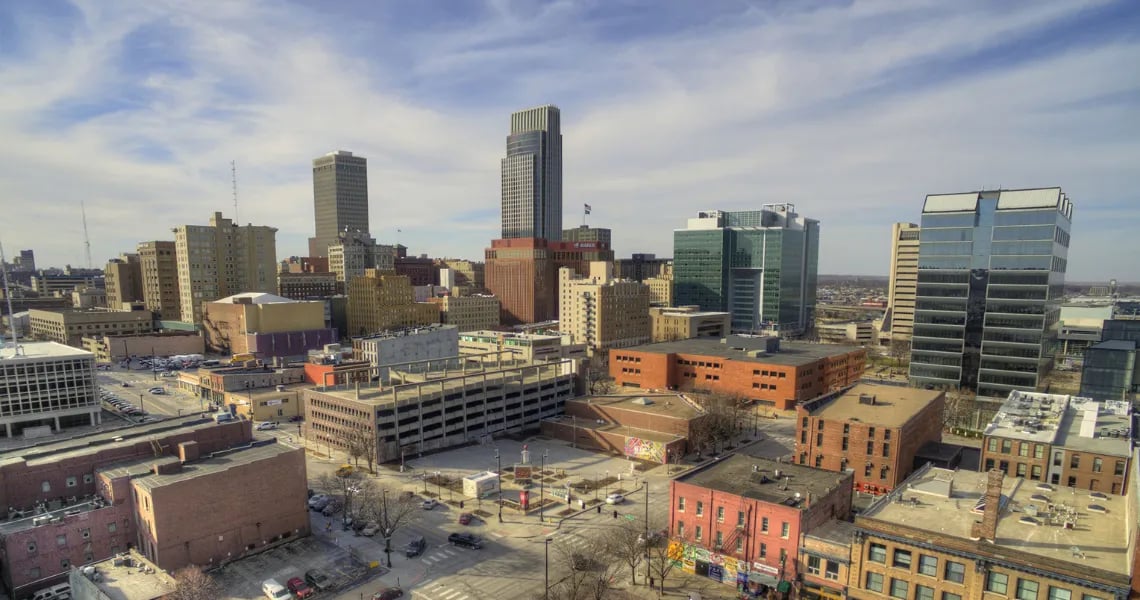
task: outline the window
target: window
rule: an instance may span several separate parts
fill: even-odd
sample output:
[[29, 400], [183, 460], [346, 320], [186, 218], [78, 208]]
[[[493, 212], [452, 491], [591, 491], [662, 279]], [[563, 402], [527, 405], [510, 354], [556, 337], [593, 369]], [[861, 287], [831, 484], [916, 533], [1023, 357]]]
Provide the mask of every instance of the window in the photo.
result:
[[891, 580], [890, 593], [890, 597], [905, 600], [908, 598], [908, 583], [904, 580], [893, 578]]
[[1003, 454], [1007, 454], [1011, 453], [1012, 449], [1012, 441], [1008, 439], [1003, 439], [1001, 442], [1001, 451]]
[[944, 579], [951, 582], [962, 584], [964, 581], [966, 569], [965, 564], [947, 560], [945, 565], [944, 574]]
[[912, 563], [912, 557], [910, 551], [895, 549], [893, 556], [892, 566], [909, 570]]
[[683, 521], [678, 521], [676, 529], [677, 530], [677, 534], [679, 538], [684, 539], [685, 530], [685, 526]]
[[869, 572], [866, 574], [865, 587], [868, 591], [883, 592], [883, 575], [878, 573]]
[[934, 590], [933, 588], [921, 585], [916, 585], [915, 592], [915, 600], [934, 600]]
[[78, 480], [76, 476], [70, 476], [66, 478], [66, 487], [70, 488], [78, 486]]
[[869, 427], [868, 430], [868, 437], [870, 438], [874, 438], [875, 436], [875, 427]]
[[41, 490], [46, 493], [51, 491], [51, 485], [49, 481], [43, 481], [41, 485]]
[[821, 564], [822, 560], [818, 557], [814, 556], [809, 556], [807, 563], [807, 569], [809, 574], [816, 575], [820, 575], [821, 569]]
[[738, 511], [737, 526], [742, 528], [745, 524], [745, 511]]
[[890, 455], [890, 444], [888, 443], [883, 443], [882, 448], [882, 457], [889, 457]]
[[1019, 578], [1017, 583], [1016, 598], [1019, 600], [1037, 600], [1038, 596], [1039, 585], [1037, 581]]
[[1042, 480], [1042, 467], [1039, 465], [1033, 465], [1031, 472], [1031, 477], [1029, 477], [1033, 480]]
[[678, 497], [678, 501], [677, 508], [678, 512], [684, 512], [685, 508], [685, 498], [683, 497]]
[[1103, 598], [1089, 594], [1083, 594], [1082, 596], [1082, 600], [1104, 600]]
[[1055, 452], [1053, 459], [1053, 466], [1061, 466], [1062, 462], [1062, 452], [1058, 451], [1059, 452]]
[[702, 516], [704, 512], [703, 509], [703, 502], [701, 501], [697, 501], [696, 506], [696, 510], [695, 512], [696, 516]]
[[839, 580], [839, 563], [832, 561], [826, 561], [825, 565], [825, 579], [834, 580]]
[[39, 567], [30, 567], [27, 571], [28, 578], [33, 580], [41, 578], [41, 571]]
[[723, 523], [725, 515], [725, 510], [723, 506], [717, 508], [716, 516], [717, 522]]
[[1028, 453], [1030, 445], [1027, 441], [1019, 443], [1018, 455], [1024, 457], [1028, 457]]
[[1070, 458], [1070, 468], [1075, 469], [1079, 468], [1080, 458], [1080, 454], [1073, 454]]
[[994, 437], [990, 437], [988, 441], [988, 452], [996, 452], [998, 448], [998, 439]]
[[743, 544], [744, 538], [741, 536], [737, 536], [735, 542], [735, 552], [739, 553], [743, 551]]
[[790, 524], [787, 522], [782, 522], [781, 529], [781, 537], [785, 539], [789, 538], [790, 532]]
[[1016, 467], [1016, 476], [1021, 477], [1026, 477], [1026, 471], [1027, 467], [1025, 463], [1018, 463]]
[[884, 545], [874, 543], [870, 543], [869, 549], [868, 560], [874, 562], [885, 564], [887, 555], [886, 548]]
[[824, 439], [822, 431], [821, 433], [817, 433], [816, 440], [816, 446], [822, 446], [823, 439]]
[[762, 517], [761, 524], [761, 532], [766, 534], [769, 530], [769, 517]]
[[767, 554], [767, 546], [765, 543], [761, 543], [760, 546], [759, 552], [759, 556], [762, 558], [766, 558]]
[[822, 461], [823, 457], [822, 454], [817, 454], [814, 460], [814, 467], [818, 469], [819, 467], [820, 469], [822, 465]]
[[985, 591], [993, 592], [1004, 595], [1007, 594], [1008, 578], [1007, 574], [990, 571], [987, 576], [985, 587]]
[[869, 455], [873, 455], [874, 453], [874, 442], [869, 440], [866, 444], [866, 454]]
[[109, 533], [115, 533], [117, 530], [117, 524], [113, 522], [111, 522], [107, 524], [107, 528]]
[[723, 531], [717, 530], [715, 536], [715, 540], [714, 544], [716, 548], [721, 548], [723, 545]]
[[889, 430], [884, 430], [883, 440], [888, 441], [891, 439], [891, 430], [887, 429]]
[[67, 545], [66, 534], [58, 534], [57, 537], [57, 546], [62, 547]]
[[1117, 460], [1115, 463], [1114, 474], [1121, 477], [1124, 473], [1125, 467], [1125, 462], [1121, 460]]
[[941, 596], [941, 600], [962, 600], [962, 595], [956, 594], [949, 592], [943, 592]]
[[695, 528], [695, 538], [693, 538], [697, 541], [701, 541], [703, 536], [702, 527], [703, 526], [697, 525]]
[[1102, 459], [1098, 457], [1094, 457], [1093, 461], [1093, 465], [1092, 469], [1094, 473], [1098, 473], [1102, 472]]
[[1045, 446], [1041, 444], [1034, 444], [1034, 457], [1037, 459], [1043, 459], [1044, 457]]
[[864, 477], [868, 477], [867, 478], [871, 477], [873, 466], [873, 464], [869, 463], [865, 465], [864, 473]]
[[1075, 487], [1077, 482], [1077, 478], [1074, 476], [1069, 476], [1067, 479], [1067, 486], [1070, 487]]
[[1068, 589], [1049, 586], [1047, 600], [1072, 600], [1072, 592]]
[[842, 440], [842, 445], [841, 450], [843, 451], [847, 451], [849, 447], [849, 440], [847, 437], [843, 437]]
[[918, 566], [918, 573], [924, 575], [933, 577], [937, 577], [937, 568], [938, 560], [936, 557], [927, 555], [920, 555]]

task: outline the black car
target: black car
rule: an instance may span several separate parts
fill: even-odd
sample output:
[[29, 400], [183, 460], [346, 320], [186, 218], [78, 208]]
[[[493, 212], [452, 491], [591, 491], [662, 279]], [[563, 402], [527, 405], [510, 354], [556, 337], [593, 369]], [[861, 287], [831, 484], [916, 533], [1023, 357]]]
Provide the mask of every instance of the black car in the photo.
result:
[[306, 572], [304, 575], [305, 582], [319, 591], [325, 591], [329, 589], [333, 586], [333, 582], [331, 578], [322, 571], [314, 569]]
[[472, 534], [462, 533], [453, 533], [449, 535], [448, 540], [451, 545], [456, 546], [464, 547], [472, 549], [482, 549], [482, 540]]
[[411, 558], [421, 555], [426, 548], [426, 539], [422, 536], [417, 536], [409, 542], [405, 548], [405, 554], [407, 558]]

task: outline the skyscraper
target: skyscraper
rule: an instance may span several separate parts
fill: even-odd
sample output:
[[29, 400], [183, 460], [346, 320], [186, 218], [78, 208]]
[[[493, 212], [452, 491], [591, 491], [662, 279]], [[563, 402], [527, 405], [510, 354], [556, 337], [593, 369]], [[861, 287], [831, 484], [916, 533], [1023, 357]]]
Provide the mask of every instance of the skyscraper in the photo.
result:
[[976, 390], [979, 396], [1006, 397], [1012, 390], [1033, 391], [1053, 365], [1073, 206], [1060, 188], [986, 191], [926, 196], [922, 215], [918, 275], [909, 378], [913, 384]]
[[892, 227], [892, 245], [888, 299], [888, 310], [890, 335], [892, 340], [906, 341], [910, 339], [914, 320], [915, 292], [916, 294], [920, 229], [918, 225], [911, 223], [895, 223]]
[[313, 160], [314, 209], [315, 213], [315, 237], [310, 238], [310, 256], [327, 256], [329, 245], [338, 243], [341, 231], [369, 233], [369, 217], [367, 175], [367, 159], [345, 151], [335, 151]]
[[511, 115], [510, 134], [507, 138], [507, 156], [501, 160], [502, 238], [539, 238], [556, 241], [562, 237], [562, 138], [560, 128], [560, 110], [552, 104], [516, 112]]
[[818, 257], [819, 221], [799, 216], [792, 204], [767, 204], [757, 211], [728, 212], [716, 210], [699, 212], [697, 218], [688, 219], [687, 229], [675, 230], [673, 268], [675, 304], [679, 306], [696, 305], [706, 311], [726, 311], [731, 313], [733, 332], [777, 331], [794, 335], [810, 328], [814, 322]]
[[235, 294], [250, 292], [276, 293], [276, 277], [278, 266], [276, 256], [275, 235], [277, 228], [249, 225], [242, 227], [222, 217], [222, 213], [215, 211], [208, 226], [183, 225], [174, 229], [180, 300], [181, 322], [201, 323], [202, 317], [202, 304]]
[[175, 241], [155, 241], [138, 242], [137, 251], [139, 256], [144, 300], [147, 309], [156, 313], [160, 319], [174, 321], [181, 317], [180, 305], [181, 299], [179, 289], [178, 267]]
[[110, 260], [104, 269], [105, 285], [107, 297], [107, 307], [114, 309], [122, 309], [125, 303], [144, 301], [143, 278], [139, 254], [123, 253], [118, 258]]

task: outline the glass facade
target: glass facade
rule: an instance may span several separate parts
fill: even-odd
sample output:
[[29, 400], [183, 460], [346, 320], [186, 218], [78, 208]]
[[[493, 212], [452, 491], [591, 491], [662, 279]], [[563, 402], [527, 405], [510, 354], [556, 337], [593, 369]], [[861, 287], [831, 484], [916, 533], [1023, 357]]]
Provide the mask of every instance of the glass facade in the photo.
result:
[[728, 238], [726, 229], [713, 229], [711, 230], [678, 230], [674, 232], [674, 294], [675, 302], [678, 306], [699, 305], [701, 310], [723, 311], [727, 300], [727, 271], [723, 268], [725, 257], [728, 253]]
[[1015, 191], [1008, 200], [1002, 196], [1010, 192], [980, 192], [968, 211], [961, 203], [961, 195], [954, 195], [953, 205], [940, 204], [936, 197], [928, 197], [921, 224], [919, 265], [910, 371], [911, 381], [917, 385], [976, 390], [980, 396], [1003, 397], [1013, 390], [1035, 390], [1053, 365], [1069, 238], [1071, 206], [1058, 189], [1051, 205], [1045, 192], [1027, 202], [1024, 198], [1035, 191]]
[[560, 110], [553, 106], [544, 106], [513, 113], [511, 117], [511, 132], [507, 139], [507, 154], [501, 161], [502, 203], [501, 238], [540, 238], [557, 241], [562, 236], [562, 137], [560, 131]]

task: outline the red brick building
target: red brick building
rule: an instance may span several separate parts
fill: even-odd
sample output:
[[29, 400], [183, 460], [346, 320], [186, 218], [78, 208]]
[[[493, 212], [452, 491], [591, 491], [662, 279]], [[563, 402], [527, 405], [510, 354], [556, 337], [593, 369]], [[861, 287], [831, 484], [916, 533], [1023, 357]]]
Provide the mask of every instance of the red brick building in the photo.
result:
[[608, 243], [601, 241], [574, 242], [570, 241], [550, 241], [539, 238], [494, 239], [490, 248], [485, 249], [485, 284], [487, 289], [501, 300], [501, 324], [508, 325], [542, 322], [557, 319], [558, 303], [558, 268], [571, 267], [577, 274], [586, 275], [589, 263], [594, 261], [613, 262], [613, 252]]
[[940, 391], [861, 383], [849, 389], [797, 405], [797, 432], [795, 455], [796, 463], [834, 471], [853, 470], [854, 484], [858, 490], [873, 493], [883, 493], [892, 490], [911, 473], [915, 456], [925, 443], [941, 441], [945, 393]]
[[851, 475], [736, 454], [695, 470], [670, 483], [670, 534], [675, 553], [682, 556], [682, 570], [733, 585], [745, 579], [750, 590], [760, 585], [774, 586], [797, 579], [801, 537], [832, 519], [846, 519], [850, 512], [852, 496]]
[[565, 401], [564, 414], [542, 421], [542, 434], [571, 442], [576, 447], [591, 448], [658, 463], [675, 462], [690, 450], [688, 444], [693, 424], [705, 417], [696, 407], [675, 395], [648, 395], [644, 396], [605, 396], [581, 398]]
[[697, 338], [656, 343], [610, 351], [609, 370], [617, 385], [646, 389], [714, 392], [734, 395], [782, 410], [790, 410], [799, 402], [820, 396], [853, 384], [862, 376], [865, 367], [866, 349], [850, 346], [786, 342], [773, 338], [733, 335], [723, 339]]

